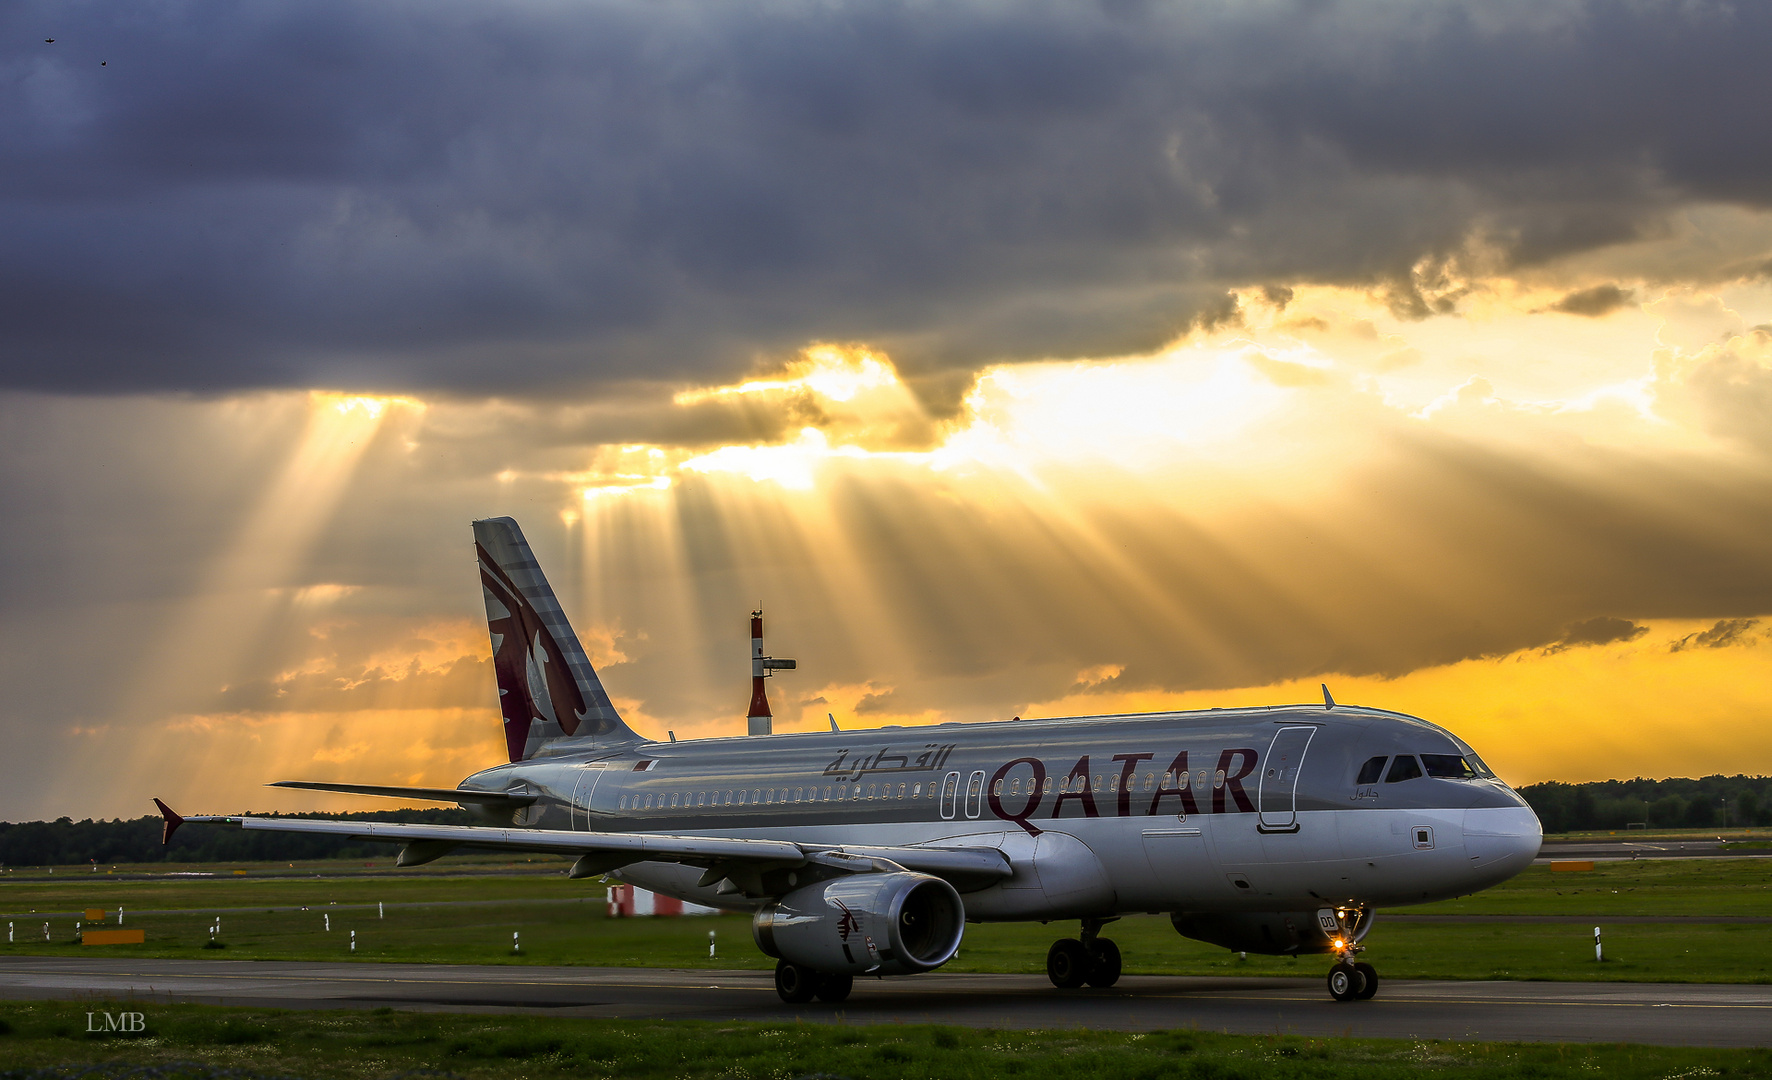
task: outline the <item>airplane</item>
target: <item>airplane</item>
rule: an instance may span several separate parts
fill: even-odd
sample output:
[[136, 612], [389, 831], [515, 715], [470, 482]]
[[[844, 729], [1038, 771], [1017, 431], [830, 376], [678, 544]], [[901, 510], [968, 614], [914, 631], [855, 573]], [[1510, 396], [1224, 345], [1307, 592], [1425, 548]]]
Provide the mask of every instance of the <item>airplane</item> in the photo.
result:
[[[184, 820], [402, 844], [395, 864], [415, 867], [461, 849], [575, 855], [568, 878], [609, 878], [717, 909], [750, 913], [756, 947], [776, 961], [775, 988], [786, 1003], [845, 1001], [857, 976], [907, 975], [935, 970], [956, 956], [967, 922], [1077, 920], [1081, 932], [1051, 945], [1046, 970], [1056, 988], [1112, 987], [1121, 975], [1122, 954], [1103, 929], [1128, 913], [1167, 914], [1179, 934], [1241, 953], [1332, 956], [1327, 986], [1336, 1001], [1369, 1000], [1379, 987], [1376, 968], [1359, 958], [1378, 909], [1467, 895], [1511, 878], [1537, 857], [1543, 833], [1533, 810], [1451, 731], [1408, 714], [1335, 703], [1325, 685], [1323, 703], [845, 730], [656, 742], [631, 730], [612, 703], [515, 520], [496, 517], [473, 523], [509, 760], [446, 789], [288, 780], [271, 786], [458, 803], [485, 823], [461, 826], [230, 816], [179, 816], [157, 798], [167, 841]], [[753, 623], [754, 715], [766, 670], [758, 615]]]

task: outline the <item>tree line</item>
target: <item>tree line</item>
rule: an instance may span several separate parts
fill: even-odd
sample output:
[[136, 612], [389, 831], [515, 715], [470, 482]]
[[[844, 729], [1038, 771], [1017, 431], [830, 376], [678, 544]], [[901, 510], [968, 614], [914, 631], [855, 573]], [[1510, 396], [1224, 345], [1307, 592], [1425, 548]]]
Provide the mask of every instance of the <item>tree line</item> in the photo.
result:
[[1546, 833], [1597, 830], [1623, 830], [1635, 825], [1656, 829], [1675, 828], [1728, 828], [1772, 825], [1772, 777], [1715, 775], [1699, 778], [1610, 780], [1576, 784], [1551, 781], [1517, 789], [1538, 815]]
[[[287, 861], [322, 859], [388, 858], [399, 849], [393, 844], [364, 842], [341, 836], [244, 830], [234, 826], [186, 825], [175, 832], [170, 845], [162, 845], [163, 819], [156, 814], [130, 820], [70, 820], [0, 823], [0, 864], [9, 867], [85, 864]], [[467, 825], [481, 823], [466, 810], [452, 809], [409, 809], [330, 815], [323, 814], [257, 815], [267, 817], [325, 818], [342, 820]]]

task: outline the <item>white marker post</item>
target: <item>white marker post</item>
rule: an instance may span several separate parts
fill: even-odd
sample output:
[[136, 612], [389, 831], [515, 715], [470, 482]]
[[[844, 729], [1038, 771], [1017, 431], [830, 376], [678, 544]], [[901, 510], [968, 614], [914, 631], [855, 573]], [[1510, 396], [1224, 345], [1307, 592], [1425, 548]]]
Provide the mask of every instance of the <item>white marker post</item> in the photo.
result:
[[378, 902], [378, 919], [385, 919], [385, 906], [382, 902]]
[[325, 932], [330, 932], [330, 917], [329, 913], [323, 913], [324, 925]]
[[118, 915], [117, 920], [118, 926], [123, 926], [124, 909], [120, 906], [118, 910]]
[[1602, 945], [1601, 928], [1597, 925], [1594, 929], [1595, 956], [1596, 962], [1604, 962]]
[[520, 946], [519, 931], [513, 931], [513, 952], [520, 952]]
[[8, 938], [9, 944], [14, 943], [14, 923], [9, 920], [8, 927]]
[[708, 950], [708, 956], [710, 960], [716, 958], [716, 951], [715, 932], [710, 930], [708, 934], [709, 943]]
[[356, 941], [355, 930], [353, 929], [350, 933], [350, 951], [355, 953], [356, 947]]
[[47, 942], [51, 940], [50, 930], [48, 921], [43, 924], [44, 941]]

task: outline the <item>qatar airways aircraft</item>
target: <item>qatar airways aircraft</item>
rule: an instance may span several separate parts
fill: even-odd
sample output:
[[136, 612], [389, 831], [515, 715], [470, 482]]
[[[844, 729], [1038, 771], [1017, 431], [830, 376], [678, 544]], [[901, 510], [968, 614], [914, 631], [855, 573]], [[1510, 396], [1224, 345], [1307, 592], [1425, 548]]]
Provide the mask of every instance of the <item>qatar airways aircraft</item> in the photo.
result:
[[785, 1002], [844, 1001], [856, 975], [907, 975], [939, 968], [957, 953], [967, 921], [1079, 920], [1081, 932], [1051, 945], [1047, 971], [1056, 987], [1113, 986], [1123, 961], [1103, 928], [1126, 913], [1167, 913], [1179, 934], [1240, 952], [1332, 955], [1328, 989], [1338, 1001], [1372, 998], [1379, 980], [1372, 966], [1357, 959], [1377, 909], [1466, 895], [1514, 876], [1538, 855], [1542, 829], [1532, 810], [1450, 731], [1408, 715], [1334, 703], [1247, 708], [836, 731], [771, 735], [762, 678], [793, 663], [762, 656], [759, 616], [754, 616], [752, 736], [659, 743], [638, 735], [617, 714], [514, 519], [498, 518], [473, 523], [510, 760], [443, 789], [293, 781], [276, 786], [460, 803], [487, 824], [454, 826], [178, 815], [159, 802], [169, 836], [183, 820], [233, 823], [248, 829], [335, 834], [402, 844], [397, 865], [416, 866], [462, 848], [576, 854], [569, 878], [610, 877], [684, 900], [752, 914], [755, 944], [777, 960], [776, 987]]

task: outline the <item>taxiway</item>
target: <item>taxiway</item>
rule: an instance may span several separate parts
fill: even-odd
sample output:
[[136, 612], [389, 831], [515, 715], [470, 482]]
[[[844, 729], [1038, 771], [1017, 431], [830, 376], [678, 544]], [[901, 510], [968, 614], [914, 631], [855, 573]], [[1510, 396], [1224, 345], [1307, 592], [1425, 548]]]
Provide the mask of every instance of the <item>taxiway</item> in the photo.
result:
[[78, 958], [0, 958], [0, 998], [154, 1002], [188, 1002], [301, 1009], [386, 1007], [453, 1012], [530, 1012], [579, 1017], [871, 1023], [940, 1023], [1010, 1029], [1081, 1028], [1127, 1030], [1190, 1028], [1237, 1033], [1505, 1041], [1593, 1041], [1706, 1046], [1760, 1046], [1772, 1041], [1772, 985], [1387, 981], [1373, 1002], [1336, 1004], [1317, 980], [1127, 976], [1113, 990], [1055, 991], [1041, 976], [938, 974], [859, 983], [844, 1005], [784, 1006], [776, 997], [769, 972], [601, 968]]

